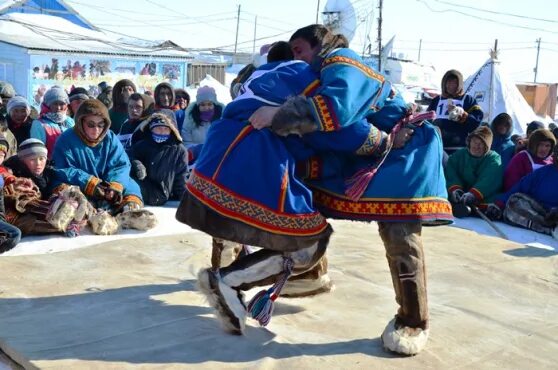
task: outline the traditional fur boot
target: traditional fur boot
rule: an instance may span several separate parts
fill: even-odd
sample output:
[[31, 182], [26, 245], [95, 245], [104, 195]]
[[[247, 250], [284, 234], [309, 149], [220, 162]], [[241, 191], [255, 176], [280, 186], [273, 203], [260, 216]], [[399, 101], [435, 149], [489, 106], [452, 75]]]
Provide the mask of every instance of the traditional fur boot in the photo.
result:
[[422, 351], [427, 344], [429, 333], [429, 329], [413, 328], [397, 324], [395, 317], [389, 322], [381, 336], [383, 347], [387, 350], [405, 355], [415, 355]]
[[118, 231], [119, 227], [117, 220], [111, 215], [106, 211], [100, 210], [89, 216], [89, 223], [93, 232], [98, 235], [113, 235]]
[[156, 226], [158, 222], [156, 216], [152, 212], [145, 209], [140, 209], [134, 210], [125, 211], [117, 215], [116, 219], [120, 227], [124, 229], [132, 229], [143, 230], [143, 231], [151, 229]]
[[242, 244], [228, 241], [223, 239], [213, 238], [212, 243], [212, 252], [211, 261], [212, 267], [215, 271], [219, 268], [228, 266], [237, 258], [242, 251], [244, 247]]
[[225, 330], [233, 334], [242, 335], [245, 328], [246, 314], [246, 307], [243, 301], [243, 295], [239, 291], [232, 288], [224, 283], [218, 273], [209, 269], [201, 269], [198, 275], [198, 287], [201, 293], [204, 294], [208, 302], [216, 311], [216, 315], [220, 320]]
[[315, 267], [304, 273], [299, 275], [291, 276], [284, 286], [282, 290], [281, 296], [287, 298], [294, 298], [312, 296], [324, 293], [328, 293], [334, 289], [334, 285], [327, 273], [327, 260], [326, 256], [323, 256]]
[[77, 204], [70, 200], [65, 199], [59, 196], [51, 205], [48, 212], [46, 216], [46, 221], [50, 223], [54, 227], [60, 231], [65, 231], [70, 223], [74, 219], [76, 212], [77, 208]]

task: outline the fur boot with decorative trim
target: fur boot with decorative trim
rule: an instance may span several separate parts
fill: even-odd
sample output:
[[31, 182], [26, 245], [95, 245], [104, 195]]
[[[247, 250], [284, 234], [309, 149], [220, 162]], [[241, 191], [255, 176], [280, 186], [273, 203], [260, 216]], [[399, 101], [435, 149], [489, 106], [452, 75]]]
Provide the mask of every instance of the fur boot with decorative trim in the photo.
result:
[[291, 276], [284, 286], [282, 290], [281, 296], [287, 298], [295, 298], [313, 296], [320, 294], [327, 293], [334, 289], [334, 285], [327, 273], [327, 257], [324, 255], [313, 269], [299, 275]]
[[218, 317], [226, 331], [236, 335], [242, 335], [245, 329], [246, 313], [246, 307], [243, 301], [243, 296], [241, 292], [232, 288], [224, 283], [219, 275], [219, 271], [213, 271], [210, 269], [202, 269], [198, 274], [198, 288], [201, 293], [204, 294], [208, 302], [215, 310]]
[[415, 328], [397, 325], [395, 317], [389, 322], [381, 336], [383, 346], [386, 350], [400, 354], [410, 356], [418, 354], [419, 352], [423, 350], [427, 343], [429, 334], [429, 329]]
[[133, 210], [125, 211], [117, 215], [116, 219], [120, 227], [124, 229], [135, 229], [144, 231], [151, 229], [156, 226], [158, 222], [156, 216], [152, 212], [145, 209], [139, 209]]
[[228, 241], [223, 239], [216, 238], [212, 238], [212, 253], [211, 260], [212, 268], [215, 270], [220, 269], [219, 268], [228, 266], [237, 258], [244, 248], [242, 244]]

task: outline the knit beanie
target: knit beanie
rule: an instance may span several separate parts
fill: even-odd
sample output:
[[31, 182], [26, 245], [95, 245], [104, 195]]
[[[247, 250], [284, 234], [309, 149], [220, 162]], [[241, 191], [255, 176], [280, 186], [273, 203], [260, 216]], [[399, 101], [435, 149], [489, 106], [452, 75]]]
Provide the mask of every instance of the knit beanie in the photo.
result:
[[0, 97], [5, 98], [11, 98], [15, 96], [15, 90], [11, 84], [5, 81], [0, 81]]
[[149, 129], [151, 130], [156, 127], [166, 127], [170, 128], [172, 124], [171, 124], [166, 116], [162, 114], [156, 114], [152, 116], [152, 117], [149, 121]]
[[4, 136], [0, 136], [0, 152], [4, 152], [5, 156], [6, 155], [9, 149], [9, 143], [5, 137]]
[[69, 100], [68, 96], [62, 87], [56, 85], [54, 86], [53, 86], [46, 92], [44, 96], [43, 101], [46, 105], [50, 107], [50, 105], [56, 102], [62, 102], [66, 104], [69, 104]]
[[16, 108], [21, 107], [25, 108], [28, 114], [30, 113], [30, 106], [28, 102], [24, 97], [20, 96], [16, 96], [12, 98], [11, 98], [7, 105], [7, 111], [9, 115], [11, 111]]
[[90, 98], [86, 89], [82, 87], [75, 87], [77, 88], [73, 88], [68, 96], [70, 102], [77, 100], [87, 100]]
[[487, 152], [489, 151], [492, 145], [493, 137], [492, 131], [491, 131], [489, 127], [485, 126], [479, 126], [478, 128], [471, 132], [468, 136], [466, 140], [467, 147], [469, 147], [470, 142], [473, 137], [476, 137], [483, 141], [487, 148]]
[[18, 158], [23, 159], [30, 157], [42, 156], [47, 157], [48, 152], [46, 147], [44, 143], [37, 139], [33, 138], [29, 138], [21, 143], [19, 146], [17, 154]]
[[212, 87], [208, 86], [201, 86], [197, 91], [196, 100], [197, 104], [205, 101], [210, 101], [214, 103], [214, 104], [217, 103], [217, 99], [215, 90]]

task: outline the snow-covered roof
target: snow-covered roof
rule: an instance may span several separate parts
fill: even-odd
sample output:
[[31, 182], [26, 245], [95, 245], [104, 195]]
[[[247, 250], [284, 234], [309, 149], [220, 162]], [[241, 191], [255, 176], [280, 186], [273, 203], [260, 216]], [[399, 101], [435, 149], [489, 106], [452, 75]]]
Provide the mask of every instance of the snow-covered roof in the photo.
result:
[[4, 14], [16, 12], [22, 13], [45, 14], [52, 14], [66, 19], [73, 23], [86, 28], [97, 30], [95, 26], [84, 18], [75, 10], [63, 0], [0, 0], [0, 14]]
[[40, 14], [11, 13], [0, 16], [0, 41], [29, 49], [35, 51], [71, 53], [124, 55], [128, 57], [143, 57], [147, 56], [168, 59], [194, 59], [195, 55], [173, 45], [151, 46], [146, 43], [142, 45], [136, 42], [117, 40], [113, 37], [101, 32], [81, 27], [63, 18]]

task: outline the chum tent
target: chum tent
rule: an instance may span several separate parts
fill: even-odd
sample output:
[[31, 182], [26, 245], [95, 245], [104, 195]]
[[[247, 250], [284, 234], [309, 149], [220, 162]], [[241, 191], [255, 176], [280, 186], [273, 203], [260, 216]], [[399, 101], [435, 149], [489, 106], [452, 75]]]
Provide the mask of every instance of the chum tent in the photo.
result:
[[536, 115], [531, 107], [524, 98], [519, 90], [513, 82], [502, 72], [501, 68], [500, 61], [494, 58], [490, 58], [473, 74], [466, 79], [464, 83], [464, 87], [465, 93], [474, 97], [484, 112], [483, 122], [491, 122], [499, 114], [505, 112], [511, 116], [513, 121], [513, 132], [519, 134], [524, 134], [529, 123], [535, 120], [544, 122], [548, 120]]

